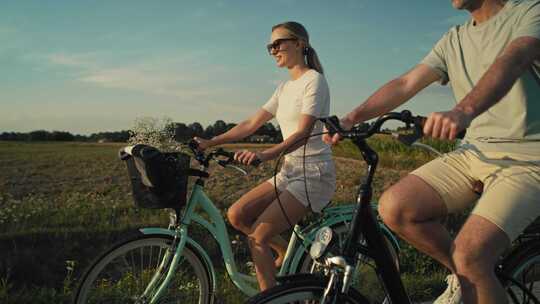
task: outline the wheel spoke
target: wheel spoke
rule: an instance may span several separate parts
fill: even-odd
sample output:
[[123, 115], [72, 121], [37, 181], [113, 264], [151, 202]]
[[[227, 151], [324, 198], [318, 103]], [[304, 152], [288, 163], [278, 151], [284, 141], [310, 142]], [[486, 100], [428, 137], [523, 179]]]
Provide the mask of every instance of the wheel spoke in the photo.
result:
[[[158, 268], [165, 257], [166, 249], [172, 240], [167, 237], [146, 237], [127, 242], [102, 257], [86, 274], [77, 291], [78, 297], [76, 303], [146, 303], [164, 281], [167, 270], [157, 273]], [[212, 297], [211, 282], [204, 264], [193, 251], [186, 246], [182, 252], [181, 262], [158, 302], [163, 303], [192, 303], [205, 304], [210, 302]], [[144, 299], [140, 298], [148, 285], [157, 274], [153, 290]]]

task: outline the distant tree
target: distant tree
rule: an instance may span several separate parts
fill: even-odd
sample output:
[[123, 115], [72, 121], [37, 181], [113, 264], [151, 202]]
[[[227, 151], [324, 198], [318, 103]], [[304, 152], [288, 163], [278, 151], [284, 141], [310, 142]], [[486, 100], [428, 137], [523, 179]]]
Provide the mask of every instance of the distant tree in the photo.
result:
[[218, 120], [214, 123], [213, 128], [214, 137], [216, 135], [217, 135], [225, 133], [228, 129], [227, 128], [227, 124], [222, 120]]
[[266, 123], [260, 127], [254, 134], [259, 140], [259, 142], [261, 138], [264, 138], [266, 142], [267, 141], [273, 142], [277, 142], [281, 140], [281, 132], [271, 123]]
[[238, 124], [234, 123], [228, 123], [226, 127], [227, 131], [233, 128]]
[[24, 141], [28, 140], [28, 133], [7, 132], [6, 132], [2, 132], [4, 133], [0, 134], [0, 140], [19, 141]]
[[180, 141], [186, 141], [192, 138], [192, 131], [186, 124], [182, 123], [176, 123], [175, 126], [174, 130], [174, 134], [175, 140]]
[[48, 132], [44, 130], [34, 130], [36, 131], [31, 131], [29, 134], [28, 140], [33, 141], [47, 141], [49, 137], [49, 132]]
[[213, 126], [211, 125], [209, 125], [204, 131], [203, 137], [208, 139], [214, 137], [216, 135], [217, 135]]
[[201, 124], [197, 122], [195, 122], [187, 126], [192, 130], [192, 136], [203, 136], [204, 132], [204, 130]]
[[49, 140], [56, 141], [72, 141], [74, 140], [74, 136], [71, 133], [63, 131], [54, 131], [50, 134], [49, 139]]
[[88, 136], [76, 134], [75, 136], [74, 134], [74, 141], [82, 142], [87, 141], [89, 140]]
[[127, 142], [130, 136], [130, 134], [129, 130], [122, 130], [124, 131], [112, 132], [104, 132], [94, 133], [89, 136], [89, 140], [92, 141], [99, 142], [97, 141], [118, 142]]

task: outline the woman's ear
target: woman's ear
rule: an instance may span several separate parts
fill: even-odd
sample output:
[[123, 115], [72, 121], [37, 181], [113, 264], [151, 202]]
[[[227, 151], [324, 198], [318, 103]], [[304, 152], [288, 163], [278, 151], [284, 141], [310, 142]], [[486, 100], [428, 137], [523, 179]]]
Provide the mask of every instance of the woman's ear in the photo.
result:
[[297, 46], [296, 46], [301, 52], [301, 53], [305, 55], [305, 50], [307, 45], [305, 41], [303, 40], [297, 40]]

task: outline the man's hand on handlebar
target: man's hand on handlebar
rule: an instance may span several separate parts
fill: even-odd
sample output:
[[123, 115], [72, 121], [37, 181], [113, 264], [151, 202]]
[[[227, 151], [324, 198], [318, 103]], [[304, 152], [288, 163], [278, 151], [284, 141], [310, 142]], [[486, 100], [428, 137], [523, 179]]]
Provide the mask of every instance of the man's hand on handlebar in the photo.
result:
[[454, 110], [443, 112], [434, 112], [429, 115], [423, 127], [423, 132], [425, 136], [430, 136], [434, 138], [452, 140], [456, 138], [460, 132], [466, 129], [470, 124], [473, 118], [473, 117], [458, 109], [452, 109]]
[[[334, 145], [338, 143], [342, 138], [343, 137], [339, 133], [334, 130], [328, 130], [328, 129], [325, 123], [323, 130], [324, 133], [328, 132], [327, 134], [323, 134], [322, 139], [324, 142], [330, 145]], [[340, 119], [337, 127], [344, 131], [348, 131], [352, 128], [354, 124], [345, 118], [341, 118], [343, 119]]]

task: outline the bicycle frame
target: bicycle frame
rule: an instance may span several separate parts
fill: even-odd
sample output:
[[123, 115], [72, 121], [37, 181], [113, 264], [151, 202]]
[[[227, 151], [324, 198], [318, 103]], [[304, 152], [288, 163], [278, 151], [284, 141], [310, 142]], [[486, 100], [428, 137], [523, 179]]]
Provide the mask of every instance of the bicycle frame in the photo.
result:
[[[367, 175], [359, 188], [357, 197], [358, 209], [353, 219], [348, 239], [344, 248], [343, 255], [347, 263], [356, 266], [357, 260], [356, 258], [358, 250], [357, 246], [358, 242], [363, 235], [365, 238], [368, 250], [378, 254], [371, 254], [375, 262], [376, 267], [380, 272], [379, 274], [382, 279], [384, 287], [392, 303], [411, 303], [406, 291], [401, 280], [399, 272], [392, 259], [390, 251], [385, 242], [370, 203], [372, 198], [372, 182], [378, 162], [378, 155], [367, 144], [364, 139], [359, 139], [352, 142], [358, 146], [367, 165]], [[349, 286], [350, 281], [344, 280], [342, 292], [346, 292]]]
[[[238, 270], [232, 249], [230, 240], [226, 225], [221, 213], [204, 191], [204, 180], [199, 178], [195, 183], [185, 209], [178, 223], [173, 229], [157, 228], [144, 228], [139, 230], [145, 234], [165, 234], [174, 237], [175, 243], [170, 248], [176, 248], [175, 253], [170, 249], [165, 255], [155, 275], [142, 297], [150, 295], [152, 290], [156, 290], [149, 303], [155, 303], [167, 286], [173, 276], [180, 261], [182, 251], [186, 243], [192, 245], [200, 254], [209, 270], [215, 290], [216, 276], [212, 262], [205, 250], [194, 240], [189, 237], [188, 228], [192, 222], [198, 223], [209, 232], [219, 245], [228, 274], [235, 286], [248, 296], [253, 296], [260, 291], [254, 286], [258, 282], [254, 276], [242, 273]], [[294, 229], [296, 233], [292, 234], [283, 263], [277, 275], [285, 275], [289, 273], [294, 273], [298, 269], [304, 255], [304, 248], [308, 248], [313, 240], [318, 227], [325, 226], [331, 226], [343, 222], [350, 222], [353, 216], [354, 205], [347, 205], [328, 208], [325, 212], [325, 216], [320, 220], [305, 227], [295, 225]], [[398, 249], [397, 241], [387, 228], [383, 228]], [[158, 277], [165, 271], [167, 272], [163, 281], [157, 287]], [[200, 211], [196, 211], [199, 206], [209, 219], [202, 218]]]

